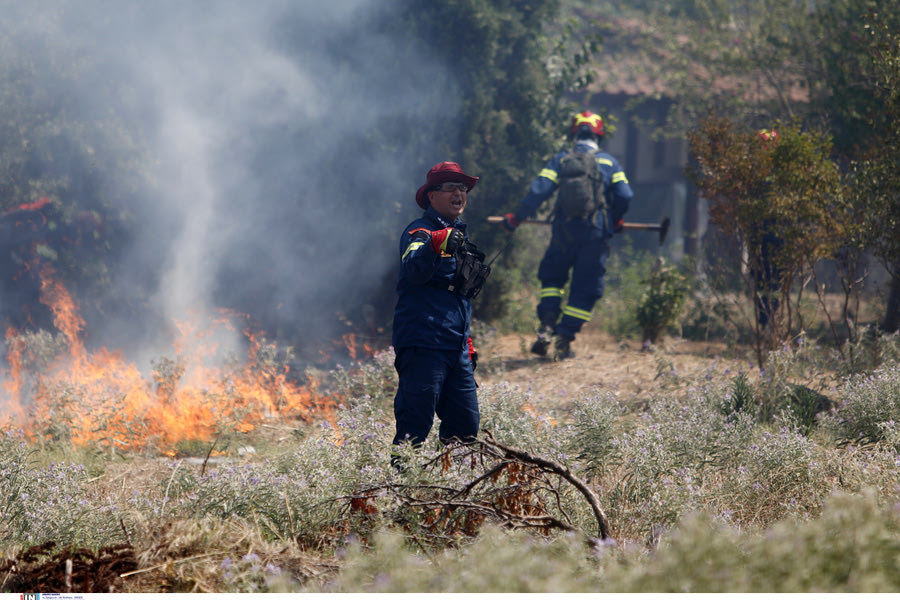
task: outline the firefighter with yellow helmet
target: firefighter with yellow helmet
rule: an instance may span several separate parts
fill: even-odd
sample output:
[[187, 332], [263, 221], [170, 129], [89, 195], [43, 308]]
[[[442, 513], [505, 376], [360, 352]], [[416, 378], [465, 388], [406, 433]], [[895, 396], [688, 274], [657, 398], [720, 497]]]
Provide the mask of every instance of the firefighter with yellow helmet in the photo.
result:
[[[513, 232], [519, 223], [533, 216], [541, 205], [556, 192], [557, 196], [553, 214], [552, 237], [538, 270], [541, 289], [537, 312], [539, 322], [538, 337], [530, 350], [535, 354], [561, 360], [572, 356], [571, 343], [584, 324], [590, 319], [594, 305], [603, 295], [610, 236], [622, 231], [623, 218], [634, 195], [621, 165], [613, 156], [599, 149], [606, 132], [601, 116], [590, 111], [583, 111], [573, 117], [569, 131], [573, 146], [560, 152], [551, 158], [533, 181], [515, 213], [506, 214], [503, 225], [508, 232]], [[564, 291], [570, 272], [572, 277], [567, 304], [563, 306]]]

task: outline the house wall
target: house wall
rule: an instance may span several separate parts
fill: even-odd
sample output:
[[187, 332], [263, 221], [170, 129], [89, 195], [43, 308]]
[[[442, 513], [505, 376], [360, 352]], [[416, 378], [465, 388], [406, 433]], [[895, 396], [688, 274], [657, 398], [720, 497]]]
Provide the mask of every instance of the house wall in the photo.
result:
[[[654, 232], [633, 231], [628, 233], [628, 239], [614, 238], [614, 246], [630, 244], [636, 248], [661, 253], [678, 262], [687, 254], [696, 252], [706, 224], [705, 204], [697, 198], [684, 173], [687, 162], [687, 143], [685, 139], [652, 139], [648, 132], [635, 125], [625, 107], [626, 98], [622, 97], [597, 95], [591, 100], [589, 108], [608, 119], [610, 114], [616, 117], [615, 131], [604, 140], [602, 147], [620, 161], [635, 195], [625, 221], [633, 222], [660, 223], [663, 218], [670, 218], [670, 225], [664, 245], [660, 249], [658, 235]], [[656, 108], [651, 106], [649, 110], [664, 110], [661, 102]]]

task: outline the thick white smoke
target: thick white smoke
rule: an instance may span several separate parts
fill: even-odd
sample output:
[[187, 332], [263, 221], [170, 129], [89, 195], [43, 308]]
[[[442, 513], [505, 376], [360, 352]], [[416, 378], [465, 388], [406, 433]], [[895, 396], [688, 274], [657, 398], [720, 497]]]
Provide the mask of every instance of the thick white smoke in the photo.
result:
[[[382, 0], [338, 0], [325, 3], [308, 0], [216, 1], [80, 0], [76, 2], [0, 2], [2, 29], [18, 43], [24, 61], [30, 51], [50, 61], [53, 56], [83, 56], [88, 67], [66, 80], [45, 79], [46, 85], [55, 85], [70, 114], [99, 121], [112, 114], [139, 144], [148, 144], [140, 185], [114, 179], [105, 182], [138, 225], [117, 258], [113, 287], [141, 286], [149, 291], [143, 308], [166, 324], [224, 307], [253, 312], [266, 326], [297, 340], [292, 323], [327, 322], [333, 315], [332, 299], [366, 292], [391, 274], [394, 246], [365, 236], [368, 224], [386, 211], [401, 212], [400, 222], [416, 212], [411, 196], [424, 174], [422, 150], [411, 145], [406, 153], [381, 154], [362, 134], [376, 125], [395, 122], [402, 127], [424, 127], [456, 113], [457, 102], [441, 96], [438, 83], [452, 76], [407, 42], [374, 35], [370, 23], [393, 10], [393, 3]], [[109, 318], [104, 333], [112, 344], [126, 344], [154, 354], [158, 327], [137, 327], [142, 313], [131, 310]], [[355, 206], [338, 200], [348, 195], [358, 198]], [[103, 147], [97, 147], [97, 161], [107, 159]], [[446, 158], [425, 156], [425, 162]]]

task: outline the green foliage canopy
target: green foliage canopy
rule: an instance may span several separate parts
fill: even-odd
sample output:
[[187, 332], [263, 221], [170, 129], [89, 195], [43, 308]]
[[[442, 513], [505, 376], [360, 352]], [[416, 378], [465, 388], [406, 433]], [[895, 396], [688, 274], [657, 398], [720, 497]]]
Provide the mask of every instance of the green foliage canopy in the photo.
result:
[[692, 155], [696, 158], [697, 166], [687, 169], [692, 181], [712, 202], [710, 210], [711, 218], [724, 232], [750, 244], [759, 244], [763, 229], [771, 231], [784, 242], [776, 258], [782, 268], [796, 269], [834, 253], [840, 241], [835, 224], [841, 217], [833, 212], [836, 204], [844, 195], [839, 171], [828, 155], [830, 141], [829, 136], [813, 132], [802, 132], [798, 126], [778, 123], [779, 141], [771, 146], [763, 143], [754, 131], [741, 128], [727, 118], [711, 117], [701, 123], [701, 127], [688, 135]]
[[[724, 233], [736, 242], [735, 254], [746, 257], [742, 265], [749, 296], [756, 307], [762, 292], [755, 274], [766, 272], [768, 261], [781, 273], [776, 280], [782, 313], [787, 310], [788, 320], [776, 319], [776, 332], [771, 342], [775, 344], [802, 330], [802, 323], [791, 323], [791, 293], [797, 292], [796, 307], [803, 287], [793, 288], [820, 260], [831, 257], [844, 245], [847, 225], [853, 222], [852, 208], [846, 202], [845, 185], [836, 166], [829, 158], [830, 138], [825, 134], [801, 130], [798, 125], [777, 122], [775, 128], [779, 135], [777, 143], [764, 142], [756, 132], [742, 127], [727, 118], [711, 116], [687, 136], [695, 163], [686, 172], [703, 195], [710, 200], [710, 218]], [[774, 236], [778, 244], [764, 244], [765, 236]]]
[[872, 247], [895, 277], [900, 277], [900, 35], [889, 19], [879, 14], [874, 14], [867, 28], [869, 46], [877, 76], [874, 81], [873, 98], [880, 106], [881, 110], [868, 113], [865, 119], [877, 133], [866, 156], [859, 162], [857, 173], [865, 197], [866, 207], [865, 214]]
[[[482, 183], [471, 196], [465, 215], [472, 237], [491, 259], [507, 244], [507, 236], [495, 225], [488, 225], [484, 217], [512, 210], [526, 191], [527, 184], [534, 177], [541, 162], [557, 151], [574, 108], [565, 100], [565, 93], [586, 83], [590, 54], [596, 50], [596, 39], [578, 37], [575, 25], [562, 21], [560, 0], [449, 0], [424, 4], [405, 0], [400, 7], [401, 18], [389, 25], [389, 29], [414, 37], [423, 50], [445, 62], [457, 79], [448, 83], [446, 92], [461, 98], [461, 111], [435, 126], [430, 143], [433, 150], [423, 157], [419, 170], [423, 172], [438, 160], [457, 160], [469, 172], [482, 177]], [[507, 294], [518, 285], [508, 269], [495, 269], [485, 293], [478, 300], [480, 318], [489, 320], [505, 314]], [[524, 241], [517, 236], [512, 248]], [[515, 253], [509, 250], [501, 263]]]
[[399, 12], [404, 16], [390, 26], [418, 39], [422, 47], [445, 62], [457, 78], [446, 91], [463, 99], [459, 115], [450, 115], [432, 131], [434, 156], [423, 157], [422, 168], [427, 169], [435, 160], [447, 157], [458, 160], [469, 171], [479, 175], [487, 183], [467, 209], [467, 220], [471, 221], [476, 232], [484, 228], [483, 217], [515, 204], [523, 192], [523, 182], [530, 181], [538, 164], [555, 150], [572, 110], [562, 99], [565, 92], [579, 83], [584, 71], [585, 57], [593, 46], [573, 39], [573, 31], [560, 25], [560, 0], [525, 1], [517, 0], [450, 0], [425, 4], [406, 1]]

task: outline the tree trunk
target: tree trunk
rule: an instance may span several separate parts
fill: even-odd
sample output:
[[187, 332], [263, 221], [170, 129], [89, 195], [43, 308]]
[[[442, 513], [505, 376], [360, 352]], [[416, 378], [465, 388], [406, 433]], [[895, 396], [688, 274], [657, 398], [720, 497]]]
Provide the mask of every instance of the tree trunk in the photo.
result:
[[698, 258], [700, 257], [701, 244], [700, 235], [700, 199], [696, 189], [693, 185], [688, 184], [684, 222], [684, 255]]
[[883, 330], [889, 333], [897, 332], [900, 327], [900, 276], [894, 275], [891, 281], [891, 286], [887, 304], [885, 316], [882, 325]]

